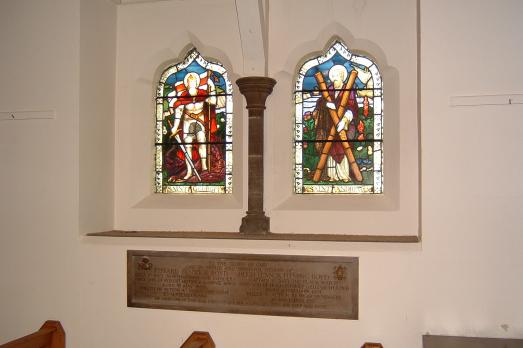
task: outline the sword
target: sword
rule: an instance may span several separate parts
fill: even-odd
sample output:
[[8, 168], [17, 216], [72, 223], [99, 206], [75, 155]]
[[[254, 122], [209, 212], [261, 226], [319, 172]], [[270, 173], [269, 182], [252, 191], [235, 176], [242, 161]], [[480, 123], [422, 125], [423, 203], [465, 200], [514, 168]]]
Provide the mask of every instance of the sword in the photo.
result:
[[175, 137], [174, 137], [178, 144], [184, 154], [185, 157], [191, 168], [197, 177], [199, 181], [203, 181], [202, 180], [199, 174], [196, 169], [194, 164], [191, 159], [184, 144], [183, 145], [178, 134], [176, 134]]

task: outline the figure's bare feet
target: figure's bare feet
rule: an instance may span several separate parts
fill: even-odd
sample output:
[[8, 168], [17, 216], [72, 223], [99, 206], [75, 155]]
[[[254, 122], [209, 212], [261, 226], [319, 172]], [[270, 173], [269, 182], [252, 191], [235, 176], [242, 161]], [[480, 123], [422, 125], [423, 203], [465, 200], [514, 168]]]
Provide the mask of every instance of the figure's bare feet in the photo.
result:
[[175, 183], [179, 183], [184, 182], [187, 180], [184, 178], [178, 178], [175, 176], [171, 176], [168, 180], [168, 182]]

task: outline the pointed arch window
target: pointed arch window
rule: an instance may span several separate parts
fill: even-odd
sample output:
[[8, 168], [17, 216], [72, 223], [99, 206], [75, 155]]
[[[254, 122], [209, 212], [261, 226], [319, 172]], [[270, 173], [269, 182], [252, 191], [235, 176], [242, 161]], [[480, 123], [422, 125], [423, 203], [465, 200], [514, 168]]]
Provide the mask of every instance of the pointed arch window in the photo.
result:
[[353, 54], [341, 41], [335, 41], [323, 55], [308, 60], [299, 68], [294, 95], [295, 104], [294, 161], [295, 169], [294, 192], [301, 194], [313, 193], [336, 194], [374, 194], [383, 192], [383, 90], [381, 76], [377, 66], [369, 57]]
[[232, 171], [233, 107], [232, 96], [233, 90], [225, 68], [220, 63], [207, 61], [196, 49], [191, 49], [182, 62], [170, 66], [163, 71], [158, 84], [156, 97], [155, 166], [155, 192], [160, 193], [179, 193], [184, 194], [203, 193], [220, 194], [232, 192]]

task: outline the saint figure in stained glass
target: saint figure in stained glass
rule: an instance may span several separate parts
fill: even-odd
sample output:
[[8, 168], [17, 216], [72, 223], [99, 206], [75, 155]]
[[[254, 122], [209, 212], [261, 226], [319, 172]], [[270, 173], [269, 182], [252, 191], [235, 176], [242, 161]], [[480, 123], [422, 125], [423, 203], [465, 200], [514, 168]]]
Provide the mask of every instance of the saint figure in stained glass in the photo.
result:
[[232, 188], [232, 88], [225, 69], [219, 64], [206, 61], [194, 48], [181, 63], [171, 66], [165, 70], [161, 77], [157, 92], [156, 163], [156, 191], [166, 193], [230, 193]]
[[382, 160], [383, 153], [382, 140], [382, 86], [380, 74], [375, 64], [368, 58], [352, 54], [345, 45], [337, 41], [327, 51], [324, 55], [308, 60], [300, 69], [295, 92], [295, 193], [383, 193]]

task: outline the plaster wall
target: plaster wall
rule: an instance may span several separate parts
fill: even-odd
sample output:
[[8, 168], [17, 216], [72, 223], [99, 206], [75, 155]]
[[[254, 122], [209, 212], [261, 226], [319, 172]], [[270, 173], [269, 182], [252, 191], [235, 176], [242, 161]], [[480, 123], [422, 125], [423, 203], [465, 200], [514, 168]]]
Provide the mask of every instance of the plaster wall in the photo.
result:
[[81, 0], [80, 5], [80, 78], [79, 91], [80, 95], [79, 134], [79, 225], [80, 233], [111, 229], [114, 223], [114, 169], [115, 117], [116, 41], [116, 7], [113, 3], [103, 0]]
[[234, 82], [243, 68], [242, 52], [235, 5], [234, 1], [228, 0], [218, 2], [205, 0], [194, 2], [168, 1], [118, 7], [118, 14], [116, 127], [115, 182], [115, 229], [135, 230], [237, 231], [243, 214], [244, 186], [243, 173], [247, 172], [243, 165], [244, 149], [241, 145], [244, 131], [243, 113], [244, 105], [240, 94], [235, 92], [233, 129], [234, 193], [225, 197], [205, 196], [189, 197], [153, 194], [154, 162], [155, 92], [162, 70], [183, 59], [189, 48], [195, 45], [206, 59], [219, 61], [225, 66], [236, 91]]
[[[278, 347], [359, 347], [365, 341], [381, 341], [385, 347], [420, 347], [422, 333], [523, 338], [523, 283], [520, 273], [523, 266], [521, 226], [523, 185], [520, 180], [523, 168], [518, 149], [523, 145], [519, 132], [523, 125], [522, 105], [450, 108], [449, 96], [470, 94], [521, 93], [523, 51], [518, 43], [523, 26], [519, 18], [523, 4], [515, 0], [496, 2], [460, 1], [421, 1], [421, 52], [422, 244], [384, 244], [91, 238], [80, 235], [82, 189], [94, 185], [83, 180], [79, 169], [94, 149], [85, 148], [87, 155], [78, 155], [98, 128], [102, 142], [111, 143], [110, 135], [99, 128], [108, 125], [101, 121], [85, 121], [80, 92], [84, 84], [95, 86], [82, 77], [81, 62], [91, 61], [82, 53], [81, 40], [80, 18], [98, 11], [84, 10], [79, 1], [51, 0], [46, 1], [10, 0], [0, 2], [0, 40], [3, 54], [0, 63], [0, 110], [56, 109], [56, 120], [0, 122], [0, 340], [4, 342], [36, 329], [45, 319], [61, 319], [68, 334], [68, 347], [177, 347], [194, 330], [210, 331], [219, 347]], [[130, 249], [360, 256], [360, 320], [350, 321], [189, 312], [126, 308], [125, 251]], [[241, 64], [241, 49], [234, 25], [234, 3], [225, 1], [221, 10], [213, 7], [209, 12], [229, 19], [224, 24], [227, 39], [222, 50], [211, 44], [224, 36], [200, 26], [197, 37], [189, 31], [175, 31], [162, 51], [149, 23], [160, 21], [170, 31], [170, 20], [189, 5], [193, 11], [216, 2], [164, 2], [119, 6], [116, 19], [105, 7], [107, 3], [100, 0], [98, 15], [109, 15], [103, 23], [117, 22], [116, 127], [115, 178], [132, 184], [129, 172], [149, 173], [149, 169], [124, 165], [122, 145], [133, 146], [131, 139], [142, 141], [138, 131], [126, 128], [123, 121], [144, 116], [143, 127], [152, 129], [152, 82], [158, 65], [178, 55], [188, 41], [199, 42], [207, 54], [220, 60], [234, 73]], [[163, 221], [172, 215], [170, 210], [156, 211], [159, 202], [143, 201], [150, 211], [134, 218], [125, 210], [141, 202], [145, 186], [128, 188], [115, 184], [115, 227], [126, 227], [143, 222]], [[243, 191], [224, 209], [204, 212], [222, 229], [236, 228], [245, 202]], [[110, 57], [115, 53], [106, 45], [90, 45], [101, 57]], [[111, 218], [93, 208], [98, 227], [110, 224]], [[110, 171], [110, 159], [93, 156], [96, 167]], [[235, 104], [235, 111], [244, 110], [241, 98]], [[128, 106], [128, 95], [140, 102]], [[97, 77], [101, 83], [111, 83], [111, 78]], [[103, 32], [89, 34], [102, 41]], [[101, 192], [95, 201], [112, 195]], [[29, 88], [31, 97], [19, 93]], [[333, 23], [341, 21], [331, 13]], [[166, 221], [154, 226], [163, 229]], [[131, 151], [126, 156], [143, 155]], [[244, 123], [235, 129], [245, 131]]]
[[[419, 165], [417, 56], [417, 0], [387, 1], [327, 1], [319, 13], [316, 0], [272, 2], [269, 7], [269, 74], [279, 81], [267, 108], [266, 131], [271, 137], [266, 148], [267, 175], [266, 180], [266, 205], [271, 217], [271, 231], [276, 232], [328, 234], [377, 235], [417, 235], [419, 231]], [[323, 54], [334, 39], [340, 39], [356, 54], [367, 56], [379, 67], [384, 87], [383, 141], [384, 155], [384, 193], [380, 195], [339, 195], [335, 197], [327, 195], [297, 195], [293, 193], [294, 167], [288, 159], [292, 158], [294, 107], [293, 92], [298, 70], [305, 60]]]
[[79, 1], [59, 0], [42, 1], [22, 0], [8, 0], [0, 2], [0, 110], [5, 111], [22, 111], [55, 110], [55, 119], [0, 121], [0, 331], [1, 343], [39, 327], [48, 318], [59, 318], [64, 321], [67, 327], [72, 327], [79, 312], [75, 310], [78, 300], [77, 273], [81, 263], [76, 254], [79, 248], [78, 221], [78, 195], [79, 173], [78, 157], [79, 107]]

